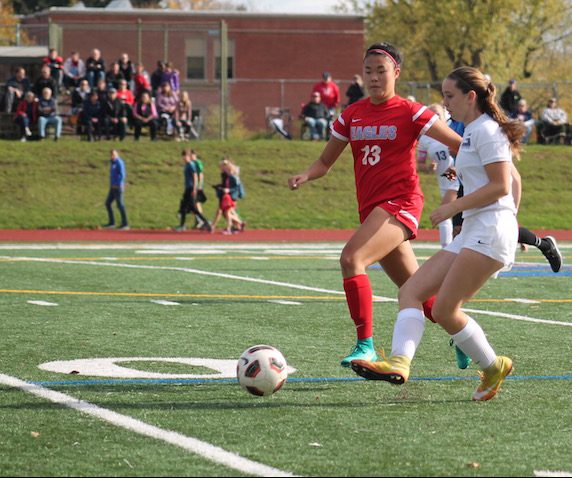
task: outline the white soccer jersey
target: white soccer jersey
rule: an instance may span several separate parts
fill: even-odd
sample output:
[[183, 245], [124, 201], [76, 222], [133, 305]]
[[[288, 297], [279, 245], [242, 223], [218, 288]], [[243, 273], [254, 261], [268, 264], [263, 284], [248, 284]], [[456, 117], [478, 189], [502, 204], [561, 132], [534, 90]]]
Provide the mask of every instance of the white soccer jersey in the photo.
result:
[[424, 135], [419, 139], [418, 146], [418, 151], [425, 155], [431, 162], [436, 164], [435, 174], [436, 172], [439, 188], [442, 196], [449, 190], [458, 191], [459, 187], [458, 179], [450, 180], [442, 176], [448, 168], [454, 165], [454, 159], [450, 154], [448, 147], [434, 139]]
[[[498, 123], [485, 113], [466, 126], [462, 143], [455, 161], [457, 173], [464, 188], [464, 196], [468, 195], [490, 183], [485, 169], [485, 165], [497, 162], [512, 162], [512, 154], [508, 139], [501, 129]], [[462, 217], [466, 218], [484, 211], [492, 211], [509, 210], [516, 214], [516, 209], [513, 195], [510, 193], [491, 204], [480, 208], [465, 210]]]

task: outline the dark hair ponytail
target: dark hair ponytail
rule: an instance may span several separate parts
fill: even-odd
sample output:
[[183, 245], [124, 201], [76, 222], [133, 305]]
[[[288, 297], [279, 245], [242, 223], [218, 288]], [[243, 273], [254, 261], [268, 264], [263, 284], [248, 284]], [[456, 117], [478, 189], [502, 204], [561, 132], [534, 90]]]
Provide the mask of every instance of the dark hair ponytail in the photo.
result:
[[525, 127], [521, 122], [513, 120], [507, 117], [496, 101], [496, 89], [493, 83], [482, 74], [478, 69], [471, 67], [461, 67], [452, 71], [447, 77], [455, 82], [457, 87], [466, 94], [470, 91], [474, 91], [477, 96], [477, 104], [480, 111], [489, 115], [497, 122], [509, 141], [511, 150], [514, 156], [518, 159], [520, 158], [521, 140], [525, 133]]

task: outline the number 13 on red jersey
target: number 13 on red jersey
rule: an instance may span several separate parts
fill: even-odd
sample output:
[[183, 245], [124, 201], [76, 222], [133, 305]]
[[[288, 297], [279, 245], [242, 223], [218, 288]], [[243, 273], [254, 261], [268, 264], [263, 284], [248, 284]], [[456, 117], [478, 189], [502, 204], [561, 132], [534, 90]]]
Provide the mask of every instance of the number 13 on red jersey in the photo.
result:
[[373, 166], [379, 163], [381, 159], [381, 148], [379, 145], [375, 145], [371, 146], [367, 145], [360, 150], [364, 153], [362, 159], [362, 165], [366, 166], [369, 165]]

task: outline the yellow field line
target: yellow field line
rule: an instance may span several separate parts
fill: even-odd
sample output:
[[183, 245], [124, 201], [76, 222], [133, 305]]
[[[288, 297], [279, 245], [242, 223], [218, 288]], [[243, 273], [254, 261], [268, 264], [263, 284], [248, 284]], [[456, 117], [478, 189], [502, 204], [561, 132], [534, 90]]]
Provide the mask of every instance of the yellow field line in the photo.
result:
[[[206, 254], [194, 255], [186, 255], [182, 252], [181, 254], [169, 256], [149, 257], [124, 257], [118, 256], [114, 259], [129, 261], [143, 261], [178, 260], [178, 258], [191, 258], [195, 260], [205, 259], [214, 260], [248, 260], [254, 257], [264, 257], [270, 260], [294, 260], [317, 259], [326, 259], [331, 260], [329, 256], [325, 255], [319, 256], [277, 256], [261, 254], [259, 255], [249, 254], [251, 255], [237, 256], [213, 255]], [[81, 261], [107, 261], [112, 262], [111, 260], [100, 257], [74, 258], [61, 257], [55, 258], [50, 257], [49, 259], [58, 260]], [[24, 262], [27, 260], [15, 256], [13, 259], [1, 258], [0, 262]]]
[[[237, 299], [282, 300], [324, 300], [345, 301], [345, 296], [304, 296], [282, 295], [257, 295], [235, 294], [199, 294], [147, 293], [113, 292], [73, 291], [22, 290], [0, 289], [0, 294], [25, 294], [48, 295], [95, 296], [136, 297], [158, 297], [181, 298], [214, 298]], [[514, 303], [516, 299], [472, 299], [470, 303]], [[526, 299], [541, 303], [572, 303], [572, 299]]]
[[138, 293], [116, 292], [71, 291], [57, 291], [35, 290], [20, 290], [0, 289], [0, 294], [25, 294], [48, 295], [66, 295], [89, 296], [104, 296], [127, 297], [158, 297], [181, 298], [215, 298], [238, 299], [256, 299], [267, 300], [271, 299], [290, 300], [296, 299], [301, 300], [330, 300], [341, 301], [346, 299], [342, 296], [292, 296], [270, 295], [217, 294], [180, 294], [158, 293]]

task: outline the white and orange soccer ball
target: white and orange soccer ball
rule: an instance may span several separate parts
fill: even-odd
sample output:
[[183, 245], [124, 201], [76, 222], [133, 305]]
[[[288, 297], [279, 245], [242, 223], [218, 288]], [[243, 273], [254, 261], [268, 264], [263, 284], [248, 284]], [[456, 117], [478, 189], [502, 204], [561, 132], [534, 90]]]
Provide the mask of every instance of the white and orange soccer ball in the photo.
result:
[[240, 357], [237, 364], [237, 378], [240, 386], [252, 394], [258, 396], [268, 396], [278, 391], [284, 384], [288, 376], [287, 363], [284, 357], [280, 351], [273, 347], [268, 345], [257, 345], [247, 349]]

